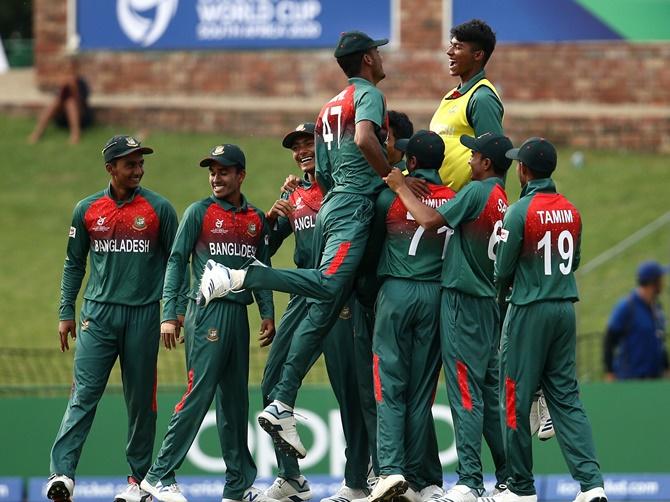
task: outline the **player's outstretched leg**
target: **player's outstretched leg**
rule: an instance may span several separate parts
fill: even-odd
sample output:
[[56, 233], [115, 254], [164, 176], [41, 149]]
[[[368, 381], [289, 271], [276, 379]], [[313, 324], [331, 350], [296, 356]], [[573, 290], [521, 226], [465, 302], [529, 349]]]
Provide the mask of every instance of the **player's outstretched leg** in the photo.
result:
[[204, 268], [200, 285], [200, 293], [205, 306], [213, 299], [224, 297], [232, 291], [241, 290], [246, 271], [233, 269], [209, 259]]
[[53, 474], [48, 480], [46, 487], [46, 492], [47, 498], [52, 500], [55, 502], [70, 502], [74, 488], [74, 480], [64, 475]]
[[284, 453], [301, 459], [305, 457], [307, 452], [301, 441], [296, 428], [296, 422], [292, 407], [275, 400], [262, 411], [258, 417], [258, 423], [271, 437], [276, 447]]

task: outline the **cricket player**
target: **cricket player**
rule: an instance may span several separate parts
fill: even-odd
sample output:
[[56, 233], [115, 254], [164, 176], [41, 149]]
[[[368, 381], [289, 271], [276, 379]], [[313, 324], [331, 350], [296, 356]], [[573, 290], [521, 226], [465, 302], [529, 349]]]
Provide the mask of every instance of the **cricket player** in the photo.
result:
[[[59, 334], [61, 351], [69, 350], [68, 335], [77, 341], [72, 392], [51, 453], [50, 477], [46, 489], [47, 498], [59, 502], [72, 500], [75, 473], [82, 449], [94, 419], [96, 409], [116, 360], [120, 359], [124, 394], [128, 415], [128, 439], [126, 455], [130, 470], [127, 487], [114, 497], [116, 501], [143, 502], [150, 496], [137, 485], [150, 468], [156, 427], [156, 368], [160, 334], [160, 297], [166, 265], [177, 227], [176, 213], [168, 201], [157, 193], [140, 186], [144, 173], [144, 156], [154, 152], [131, 136], [115, 136], [108, 140], [102, 151], [106, 169], [110, 177], [109, 187], [79, 201], [74, 209], [61, 285]], [[75, 304], [86, 270], [87, 256], [91, 265], [80, 316], [80, 330], [78, 336], [75, 321]], [[175, 315], [184, 313], [184, 307], [175, 300]]]
[[507, 208], [507, 199], [504, 188], [504, 178], [511, 163], [504, 155], [512, 145], [508, 138], [499, 134], [486, 133], [478, 137], [462, 136], [461, 143], [471, 150], [470, 166], [473, 180], [453, 197], [436, 209], [422, 204], [408, 189], [400, 172], [395, 170], [387, 178], [388, 186], [396, 192], [411, 214], [420, 225], [428, 230], [446, 225], [455, 231], [447, 248], [441, 275], [442, 285], [440, 315], [441, 348], [449, 401], [453, 419], [458, 459], [458, 481], [441, 500], [453, 502], [475, 502], [484, 492], [481, 458], [481, 440], [483, 435], [488, 443], [496, 468], [497, 489], [501, 492], [507, 475], [499, 410], [499, 312], [493, 280], [495, 252], [503, 217]]
[[405, 152], [398, 149], [395, 146], [396, 141], [400, 139], [409, 139], [414, 133], [414, 128], [413, 124], [409, 118], [405, 113], [393, 110], [389, 110], [388, 114], [389, 122], [387, 145], [387, 155], [389, 163], [393, 166], [404, 170], [406, 166], [406, 161], [404, 157]]
[[[374, 388], [377, 405], [377, 434], [380, 475], [402, 475], [409, 485], [403, 497], [408, 500], [429, 500], [444, 495], [442, 488], [442, 471], [431, 410], [441, 364], [439, 347], [440, 279], [444, 254], [452, 231], [445, 226], [427, 231], [417, 223], [396, 194], [387, 189], [377, 198], [374, 228], [370, 241], [383, 243], [377, 273], [383, 281], [377, 299], [373, 343]], [[420, 201], [430, 207], [437, 207], [454, 197], [455, 191], [441, 184], [438, 172], [444, 157], [444, 143], [436, 133], [421, 129], [409, 139], [397, 139], [394, 146], [401, 154], [406, 153], [408, 175], [424, 179], [431, 193]]]
[[[208, 168], [212, 195], [189, 206], [180, 223], [168, 263], [165, 279], [161, 333], [167, 345], [174, 346], [178, 331], [176, 304], [178, 296], [188, 273], [189, 260], [194, 278], [185, 319], [185, 338], [188, 381], [186, 392], [176, 406], [158, 455], [140, 486], [160, 502], [186, 502], [185, 498], [175, 480], [175, 472], [181, 465], [215, 396], [217, 426], [223, 457], [226, 464], [226, 483], [223, 493], [223, 502], [247, 500], [258, 502], [274, 502], [253, 486], [257, 470], [248, 448], [248, 406], [249, 336], [247, 307], [252, 301], [252, 291], [239, 292], [212, 302], [206, 307], [198, 306], [196, 301], [202, 270], [216, 262], [237, 266], [256, 259], [263, 263], [269, 263], [268, 232], [264, 214], [249, 203], [240, 190], [246, 175], [246, 161], [243, 151], [234, 144], [221, 144], [214, 147], [208, 156], [201, 160], [200, 166]], [[260, 339], [263, 344], [274, 336], [274, 310], [271, 291], [253, 291], [261, 316]]]
[[501, 291], [507, 292], [511, 286], [510, 303], [503, 326], [501, 349], [501, 380], [507, 467], [509, 475], [507, 490], [493, 497], [492, 502], [533, 502], [537, 500], [532, 471], [532, 451], [528, 417], [534, 393], [541, 386], [553, 419], [558, 441], [572, 476], [582, 486], [575, 502], [606, 502], [603, 481], [596, 458], [591, 428], [580, 400], [575, 367], [576, 328], [574, 306], [578, 296], [574, 273], [579, 264], [582, 223], [580, 213], [569, 200], [557, 192], [551, 176], [556, 167], [557, 154], [553, 145], [544, 138], [534, 137], [526, 140], [521, 146], [507, 152], [507, 157], [519, 161], [517, 172], [523, 189], [520, 200], [508, 208], [500, 235], [495, 265], [495, 282]]
[[440, 171], [441, 178], [446, 185], [457, 191], [470, 181], [471, 172], [468, 163], [471, 151], [460, 142], [461, 134], [477, 137], [486, 132], [503, 134], [502, 122], [504, 110], [499, 94], [493, 85], [486, 77], [484, 68], [495, 48], [496, 40], [494, 32], [484, 21], [474, 19], [452, 28], [450, 44], [447, 51], [450, 76], [458, 77], [460, 81], [457, 87], [449, 91], [441, 101], [430, 122], [430, 130], [437, 132], [445, 142], [445, 158]]
[[[322, 500], [326, 502], [345, 502], [368, 496], [367, 481], [368, 462], [370, 457], [368, 446], [369, 441], [361, 409], [361, 402], [355, 362], [354, 315], [352, 300], [344, 306], [322, 346], [329, 378], [338, 402], [346, 445], [346, 461], [343, 485], [334, 495]], [[308, 268], [315, 265], [312, 247], [317, 213], [321, 206], [323, 195], [316, 182], [314, 174], [315, 164], [314, 123], [302, 123], [284, 137], [281, 145], [292, 151], [293, 158], [304, 175], [299, 185], [290, 193], [286, 192], [265, 215], [271, 228], [270, 245], [272, 255], [292, 232], [295, 237], [294, 262], [298, 268]], [[299, 347], [299, 339], [293, 334], [308, 312], [307, 298], [292, 294], [287, 309], [282, 317], [267, 360], [261, 385], [265, 407], [273, 401], [274, 386], [278, 383], [283, 365], [294, 346]], [[285, 502], [296, 502], [309, 500], [312, 495], [308, 481], [301, 474], [297, 459], [275, 448], [279, 470], [278, 476], [265, 493], [269, 497]], [[319, 349], [313, 355], [314, 361], [322, 353]]]

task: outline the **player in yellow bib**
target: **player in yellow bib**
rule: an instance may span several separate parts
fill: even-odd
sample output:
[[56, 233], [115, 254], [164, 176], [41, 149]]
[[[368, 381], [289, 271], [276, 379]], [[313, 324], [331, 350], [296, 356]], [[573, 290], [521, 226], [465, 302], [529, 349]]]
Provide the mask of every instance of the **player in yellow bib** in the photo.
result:
[[460, 143], [461, 134], [478, 137], [487, 132], [503, 134], [502, 122], [504, 109], [499, 94], [491, 82], [486, 78], [484, 68], [494, 50], [496, 42], [495, 34], [485, 22], [475, 19], [454, 27], [451, 31], [451, 41], [446, 53], [449, 59], [449, 75], [460, 77], [460, 84], [445, 95], [433, 116], [429, 128], [441, 136], [445, 144], [445, 157], [439, 173], [444, 184], [457, 191], [470, 181], [471, 171], [468, 163], [471, 151]]

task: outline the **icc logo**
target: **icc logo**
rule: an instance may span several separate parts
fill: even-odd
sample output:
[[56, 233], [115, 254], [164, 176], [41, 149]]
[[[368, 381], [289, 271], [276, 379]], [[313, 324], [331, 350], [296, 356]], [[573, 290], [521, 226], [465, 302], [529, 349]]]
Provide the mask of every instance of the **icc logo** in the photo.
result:
[[[124, 33], [134, 42], [146, 47], [150, 46], [154, 43], [163, 35], [176, 12], [179, 0], [117, 0], [117, 16], [121, 27]], [[139, 13], [147, 11], [153, 11], [153, 19], [144, 16]]]

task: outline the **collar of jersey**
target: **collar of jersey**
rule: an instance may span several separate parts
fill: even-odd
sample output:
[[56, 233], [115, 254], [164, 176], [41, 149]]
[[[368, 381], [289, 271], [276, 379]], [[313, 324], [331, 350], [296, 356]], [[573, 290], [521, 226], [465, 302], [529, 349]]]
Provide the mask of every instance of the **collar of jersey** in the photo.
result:
[[121, 207], [120, 206], [131, 203], [134, 199], [141, 191], [141, 185], [136, 188], [128, 199], [120, 201], [115, 198], [112, 193], [111, 188], [111, 183], [109, 183], [105, 191], [105, 193], [109, 198], [115, 202], [117, 206]]
[[244, 195], [241, 193], [241, 206], [237, 207], [227, 201], [223, 199], [219, 199], [212, 195], [210, 197], [211, 200], [224, 209], [230, 211], [236, 212], [247, 211], [247, 201]]
[[460, 84], [457, 88], [461, 95], [466, 94], [476, 83], [485, 78], [485, 71], [486, 70], [482, 69], [471, 78], [471, 79], [464, 83]]
[[556, 193], [556, 187], [554, 181], [550, 178], [543, 178], [529, 181], [523, 189], [520, 196], [522, 197], [527, 195], [531, 195], [537, 193]]
[[418, 169], [409, 174], [409, 176], [425, 180], [431, 183], [436, 184], [442, 184], [438, 171], [433, 169]]

